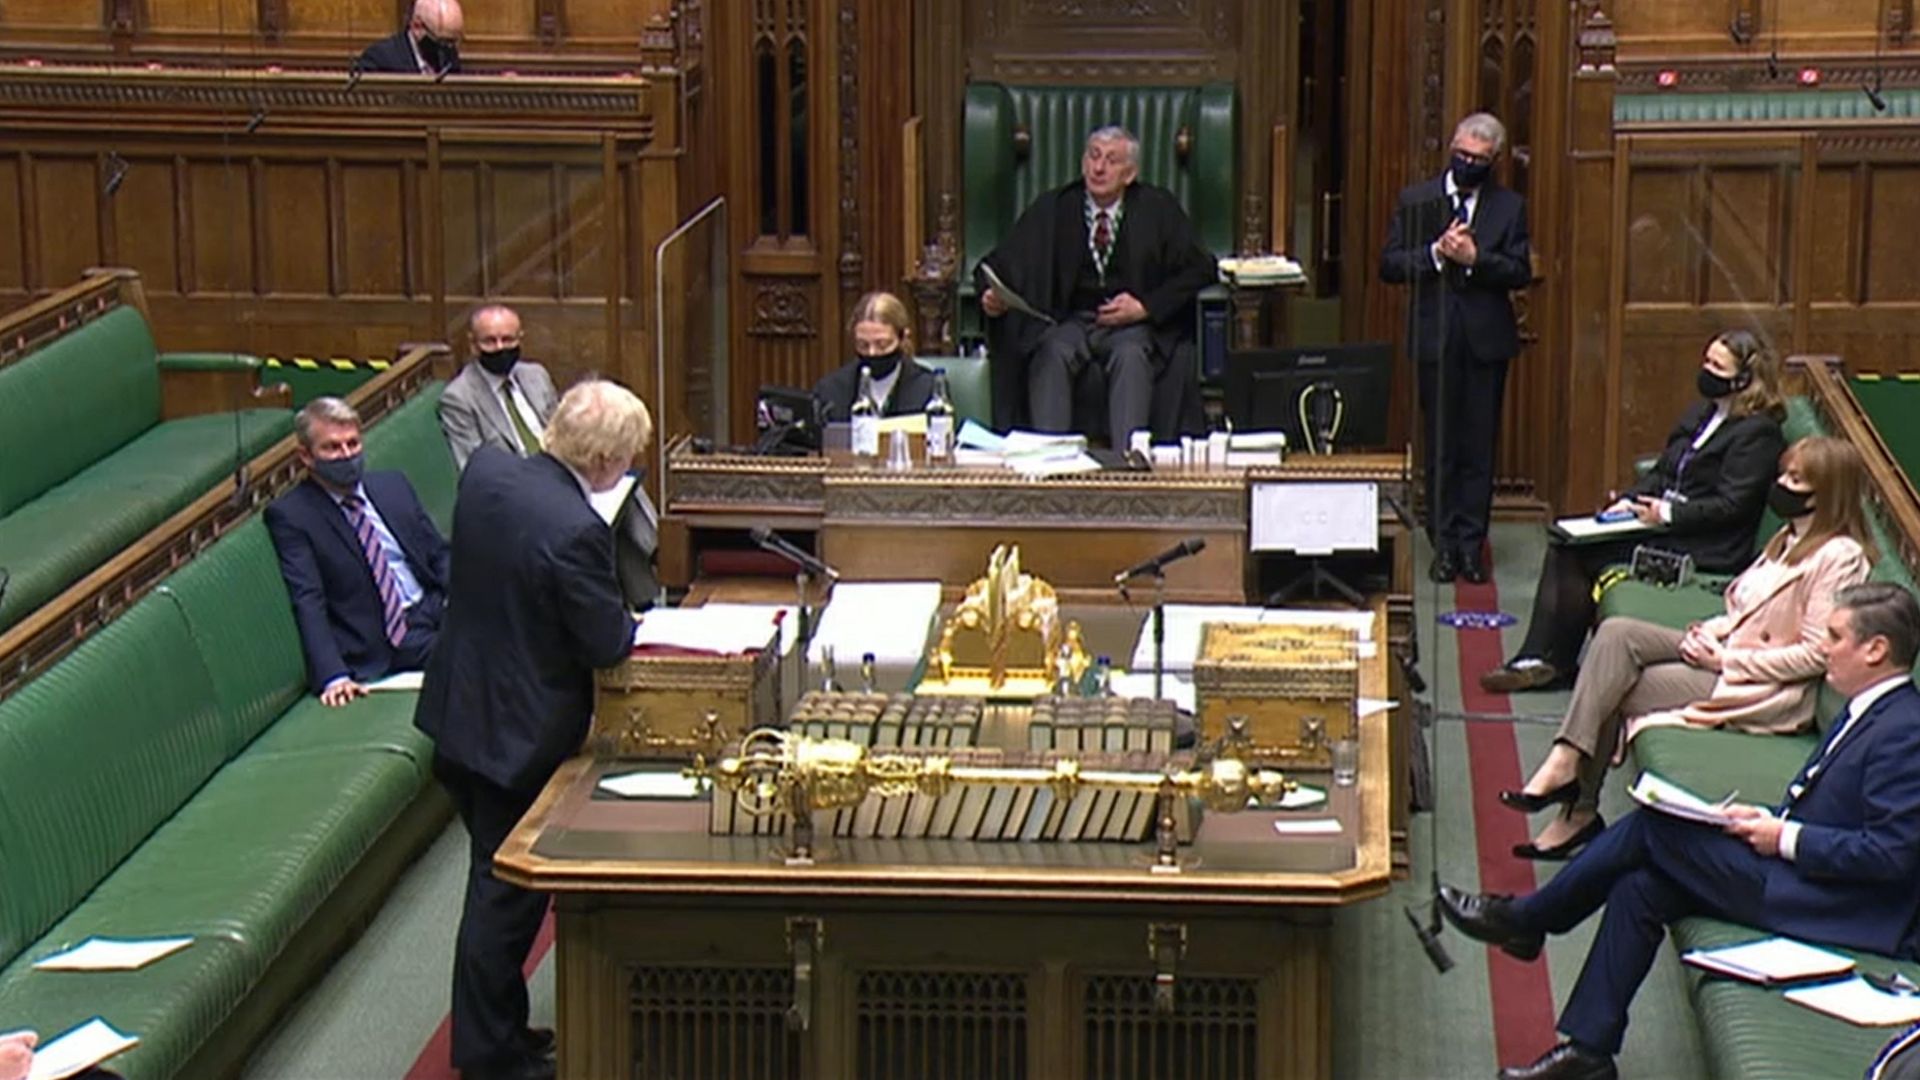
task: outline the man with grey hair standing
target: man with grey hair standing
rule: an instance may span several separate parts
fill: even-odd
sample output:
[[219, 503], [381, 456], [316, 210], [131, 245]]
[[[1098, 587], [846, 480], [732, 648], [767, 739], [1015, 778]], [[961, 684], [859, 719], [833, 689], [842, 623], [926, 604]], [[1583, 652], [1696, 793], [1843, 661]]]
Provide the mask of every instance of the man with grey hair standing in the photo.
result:
[[1492, 114], [1476, 112], [1456, 127], [1447, 170], [1441, 176], [1406, 187], [1400, 194], [1381, 259], [1380, 276], [1386, 283], [1410, 285], [1408, 349], [1415, 362], [1425, 435], [1427, 529], [1434, 551], [1429, 577], [1436, 582], [1485, 582], [1489, 576], [1482, 551], [1490, 520], [1497, 435], [1509, 362], [1520, 347], [1509, 293], [1531, 283], [1531, 262], [1524, 199], [1495, 182], [1492, 169], [1506, 141], [1506, 130]]
[[552, 1034], [528, 1028], [529, 1004], [521, 969], [545, 913], [546, 897], [500, 881], [492, 873], [493, 855], [561, 763], [584, 742], [593, 708], [593, 672], [627, 656], [635, 628], [615, 576], [613, 535], [589, 501], [593, 494], [614, 490], [652, 434], [651, 416], [634, 394], [611, 382], [592, 380], [571, 387], [554, 409], [541, 451], [524, 458], [494, 446], [476, 449], [461, 477], [455, 511], [449, 612], [418, 702], [414, 724], [435, 742], [434, 772], [451, 796], [470, 836], [470, 862], [465, 901], [455, 947], [451, 1021], [452, 1062], [467, 1078], [552, 1078]]
[[1106, 376], [1108, 441], [1124, 448], [1132, 431], [1150, 428], [1163, 441], [1180, 433], [1185, 377], [1177, 392], [1155, 397], [1155, 387], [1184, 344], [1190, 365], [1197, 293], [1217, 279], [1217, 261], [1198, 243], [1190, 220], [1171, 191], [1139, 181], [1140, 143], [1123, 128], [1107, 125], [1089, 135], [1081, 162], [1081, 178], [1038, 197], [983, 263], [1045, 319], [1018, 312], [982, 277], [981, 308], [988, 315], [994, 423], [1001, 431], [1027, 422], [1041, 431], [1063, 432], [1072, 429], [1074, 386], [1090, 364], [1099, 366]]
[[308, 403], [295, 417], [296, 455], [310, 475], [267, 508], [264, 516], [290, 596], [313, 691], [327, 707], [343, 705], [367, 692], [364, 685], [393, 673], [421, 669], [433, 649], [443, 614], [448, 575], [448, 547], [403, 472], [365, 472], [360, 416], [345, 400], [322, 396]]

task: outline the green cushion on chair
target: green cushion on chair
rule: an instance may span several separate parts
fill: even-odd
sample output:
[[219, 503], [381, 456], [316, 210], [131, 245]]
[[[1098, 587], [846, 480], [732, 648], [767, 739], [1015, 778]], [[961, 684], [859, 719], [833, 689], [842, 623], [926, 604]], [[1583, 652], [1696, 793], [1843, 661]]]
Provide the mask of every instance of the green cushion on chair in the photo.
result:
[[418, 694], [410, 692], [380, 691], [337, 708], [325, 706], [315, 696], [307, 695], [297, 701], [248, 748], [248, 754], [296, 754], [344, 749], [361, 749], [395, 754], [412, 762], [423, 782], [430, 776], [432, 742], [412, 725]]
[[949, 393], [957, 418], [962, 421], [970, 419], [981, 425], [992, 427], [990, 371], [987, 358], [983, 356], [937, 356], [915, 358], [918, 364], [930, 370], [943, 369], [947, 374]]
[[160, 420], [160, 387], [154, 342], [143, 317], [135, 307], [120, 307], [54, 340], [50, 344], [0, 370], [0, 486], [0, 517], [11, 513], [127, 443]]
[[367, 469], [398, 469], [405, 472], [430, 517], [445, 535], [450, 533], [454, 500], [459, 476], [438, 420], [437, 405], [446, 384], [436, 381], [422, 388], [418, 394], [368, 428], [364, 434]]

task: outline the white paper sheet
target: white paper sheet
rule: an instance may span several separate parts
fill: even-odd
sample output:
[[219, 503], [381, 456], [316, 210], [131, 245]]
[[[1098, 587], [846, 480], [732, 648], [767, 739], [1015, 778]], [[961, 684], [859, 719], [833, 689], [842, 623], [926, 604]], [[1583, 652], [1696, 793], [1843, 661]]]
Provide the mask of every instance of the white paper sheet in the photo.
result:
[[409, 671], [397, 673], [364, 685], [369, 692], [399, 691], [418, 691], [423, 687], [424, 671]]
[[1823, 976], [1837, 975], [1853, 969], [1856, 964], [1851, 958], [1784, 937], [1770, 937], [1738, 945], [1709, 950], [1693, 950], [1682, 955], [1682, 960], [1691, 965], [1757, 983], [1778, 983]]
[[1008, 455], [1005, 459], [1005, 464], [1023, 477], [1038, 478], [1062, 475], [1070, 475], [1099, 471], [1102, 467], [1099, 462], [1084, 452], [1062, 455]]
[[634, 646], [659, 645], [727, 654], [752, 651], [764, 647], [773, 636], [775, 612], [787, 612], [782, 622], [780, 647], [783, 655], [788, 648], [797, 629], [795, 609], [790, 606], [716, 603], [693, 608], [655, 608], [645, 613], [636, 627]]
[[120, 1032], [103, 1020], [97, 1017], [38, 1047], [28, 1074], [28, 1080], [63, 1080], [98, 1064], [110, 1057], [138, 1044], [139, 1038]]
[[[1113, 672], [1110, 681], [1115, 694], [1122, 697], [1154, 698], [1154, 680], [1149, 661], [1149, 670], [1132, 672]], [[1164, 674], [1161, 697], [1176, 704], [1179, 709], [1191, 713], [1195, 711], [1195, 690], [1191, 677], [1169, 673]]]
[[956, 447], [1000, 453], [1006, 449], [1005, 438], [971, 419], [966, 419], [956, 436]]
[[912, 665], [924, 654], [934, 617], [941, 605], [942, 587], [938, 581], [908, 581], [904, 582], [843, 582], [836, 584], [807, 651], [809, 664], [821, 664], [826, 647], [834, 650], [837, 671], [845, 683], [858, 669], [859, 658], [871, 651], [879, 664]]
[[1333, 818], [1297, 819], [1281, 818], [1274, 821], [1273, 826], [1276, 832], [1282, 835], [1338, 835], [1342, 830], [1340, 822]]
[[596, 513], [610, 525], [629, 496], [637, 480], [636, 474], [628, 473], [621, 478], [614, 488], [604, 492], [596, 492], [589, 496], [589, 501]]
[[1718, 803], [1709, 802], [1700, 796], [1651, 772], [1642, 772], [1629, 789], [1630, 796], [1643, 807], [1671, 816], [1712, 825], [1724, 826], [1732, 820], [1725, 813], [1728, 803], [1724, 800]]
[[43, 958], [33, 964], [35, 971], [128, 971], [140, 969], [164, 957], [189, 947], [195, 941], [192, 936], [159, 938], [125, 939], [90, 937], [70, 949]]
[[1340, 551], [1377, 551], [1379, 546], [1379, 494], [1377, 482], [1294, 482], [1254, 483], [1252, 492], [1249, 548], [1253, 551], [1280, 551], [1308, 555], [1322, 555]]
[[[1274, 608], [1270, 609], [1248, 606], [1167, 604], [1166, 611], [1164, 671], [1190, 673], [1200, 649], [1204, 624], [1211, 622], [1236, 622], [1272, 625], [1333, 625], [1354, 630], [1359, 643], [1357, 653], [1358, 659], [1371, 659], [1376, 655], [1377, 645], [1371, 638], [1374, 618], [1372, 612]], [[1130, 669], [1151, 673], [1153, 666], [1153, 647], [1150, 612], [1143, 616]]]
[[1635, 518], [1612, 522], [1599, 522], [1592, 514], [1567, 517], [1556, 520], [1554, 528], [1570, 539], [1576, 540], [1627, 535], [1638, 533], [1653, 533], [1654, 529]]
[[598, 786], [602, 789], [626, 798], [688, 799], [698, 797], [702, 791], [702, 782], [677, 772], [640, 771], [620, 775], [603, 777]]
[[1907, 1024], [1920, 1020], [1920, 997], [1889, 994], [1881, 992], [1857, 976], [1850, 979], [1787, 991], [1784, 995], [1788, 1000], [1823, 1013], [1863, 1026], [1886, 1026]]

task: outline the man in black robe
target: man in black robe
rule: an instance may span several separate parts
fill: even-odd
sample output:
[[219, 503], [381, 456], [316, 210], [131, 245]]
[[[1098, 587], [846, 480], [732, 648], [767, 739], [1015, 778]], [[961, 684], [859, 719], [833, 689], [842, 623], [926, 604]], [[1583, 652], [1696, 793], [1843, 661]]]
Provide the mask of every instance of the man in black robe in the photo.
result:
[[981, 306], [988, 317], [994, 423], [1002, 430], [1025, 423], [1041, 431], [1071, 430], [1074, 385], [1089, 363], [1098, 363], [1106, 372], [1110, 442], [1124, 446], [1131, 431], [1150, 428], [1167, 438], [1176, 424], [1150, 422], [1157, 416], [1178, 415], [1179, 401], [1167, 412], [1154, 399], [1154, 386], [1179, 346], [1194, 339], [1196, 294], [1217, 279], [1216, 259], [1198, 244], [1191, 222], [1170, 191], [1138, 181], [1139, 141], [1124, 129], [1112, 125], [1094, 131], [1087, 140], [1081, 179], [1038, 197], [984, 262], [1005, 285], [1053, 322], [1013, 310], [982, 273]]

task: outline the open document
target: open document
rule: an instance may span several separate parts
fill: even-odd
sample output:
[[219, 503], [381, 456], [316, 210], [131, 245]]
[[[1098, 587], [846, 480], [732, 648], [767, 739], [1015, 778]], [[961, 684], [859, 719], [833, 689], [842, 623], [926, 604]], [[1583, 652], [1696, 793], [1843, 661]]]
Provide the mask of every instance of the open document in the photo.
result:
[[36, 1048], [27, 1080], [63, 1080], [92, 1068], [109, 1058], [138, 1044], [138, 1038], [124, 1034], [97, 1017]]
[[73, 947], [43, 958], [33, 964], [34, 969], [41, 971], [126, 971], [137, 970], [190, 946], [194, 940], [193, 936], [135, 939], [116, 939], [91, 936]]
[[1888, 1026], [1920, 1022], [1920, 997], [1910, 993], [1889, 993], [1877, 988], [1860, 976], [1848, 979], [1790, 990], [1783, 995], [1790, 1001], [1861, 1026]]
[[1683, 962], [1699, 968], [1746, 981], [1767, 985], [1781, 984], [1840, 975], [1853, 969], [1856, 963], [1849, 957], [1783, 937], [1771, 937], [1732, 946], [1708, 950], [1692, 950], [1682, 955]]
[[1602, 522], [1593, 515], [1588, 514], [1561, 518], [1556, 520], [1549, 530], [1561, 539], [1575, 544], [1632, 536], [1651, 535], [1658, 530], [1634, 517], [1616, 521]]
[[1698, 795], [1651, 772], [1643, 772], [1629, 790], [1630, 796], [1643, 807], [1666, 815], [1717, 826], [1728, 825], [1732, 820], [1725, 812], [1731, 802], [1731, 796], [1718, 802], [1709, 802]]
[[982, 261], [979, 267], [990, 288], [995, 291], [1008, 308], [1050, 324], [1057, 321], [1050, 316], [1037, 310], [1022, 296], [1010, 287], [998, 276], [989, 263]]

